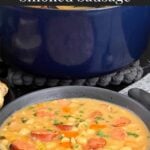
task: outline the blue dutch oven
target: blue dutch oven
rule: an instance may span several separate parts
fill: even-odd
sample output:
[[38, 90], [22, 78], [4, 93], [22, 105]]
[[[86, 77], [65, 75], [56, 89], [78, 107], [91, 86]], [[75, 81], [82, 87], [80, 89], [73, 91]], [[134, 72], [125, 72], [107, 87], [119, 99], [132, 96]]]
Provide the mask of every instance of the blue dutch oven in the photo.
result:
[[88, 10], [68, 10], [46, 9], [39, 9], [23, 7], [18, 7], [2, 6], [0, 8], [3, 18], [1, 29], [3, 51], [2, 52], [3, 59], [9, 63], [33, 74], [63, 78], [72, 78], [93, 77], [112, 72], [128, 65], [139, 58], [143, 53], [148, 43], [150, 27], [150, 6], [145, 6], [139, 7], [135, 6], [117, 7], [107, 7]]

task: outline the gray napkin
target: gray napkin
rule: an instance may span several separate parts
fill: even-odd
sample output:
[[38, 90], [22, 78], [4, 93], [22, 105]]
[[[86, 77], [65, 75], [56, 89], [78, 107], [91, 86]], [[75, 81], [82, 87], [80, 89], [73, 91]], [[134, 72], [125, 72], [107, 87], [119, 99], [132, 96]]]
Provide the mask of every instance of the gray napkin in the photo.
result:
[[129, 89], [134, 88], [139, 88], [144, 90], [148, 92], [150, 92], [150, 73], [145, 76], [140, 80], [132, 84], [119, 92], [120, 93], [126, 95], [128, 94]]

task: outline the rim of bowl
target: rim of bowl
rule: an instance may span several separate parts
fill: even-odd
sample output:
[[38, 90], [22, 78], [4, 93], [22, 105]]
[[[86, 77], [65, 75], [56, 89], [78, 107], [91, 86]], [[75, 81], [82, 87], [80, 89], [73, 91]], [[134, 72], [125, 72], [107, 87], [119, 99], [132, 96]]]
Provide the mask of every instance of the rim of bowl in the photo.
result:
[[[85, 9], [70, 9], [64, 10], [66, 9], [60, 9], [52, 8], [53, 6], [49, 8], [35, 8], [30, 5], [28, 6], [5, 6], [8, 8], [15, 8], [26, 9], [35, 10], [50, 11], [48, 10], [53, 11], [68, 12], [66, 11], [71, 12], [88, 12], [101, 10], [102, 11], [114, 9], [119, 7], [123, 7], [121, 6], [104, 6], [97, 8], [93, 7]], [[81, 6], [84, 7], [90, 7], [88, 6]], [[79, 7], [81, 7], [80, 5]]]

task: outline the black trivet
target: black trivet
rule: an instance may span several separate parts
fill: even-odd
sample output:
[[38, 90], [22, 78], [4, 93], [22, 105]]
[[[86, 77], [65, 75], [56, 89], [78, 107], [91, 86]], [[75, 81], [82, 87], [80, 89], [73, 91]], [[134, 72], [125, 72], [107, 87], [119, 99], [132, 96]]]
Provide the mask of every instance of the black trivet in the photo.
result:
[[33, 75], [26, 73], [22, 71], [11, 68], [9, 68], [7, 79], [9, 83], [9, 85], [13, 87], [16, 86], [24, 86], [28, 87], [32, 86], [37, 87], [51, 87], [69, 85], [83, 85], [94, 86], [105, 87], [109, 85], [120, 85], [121, 83], [130, 84], [140, 79], [142, 79], [141, 78], [143, 74], [143, 70], [140, 64], [140, 61], [138, 61], [123, 69], [114, 73], [93, 78], [83, 79], [71, 80], [54, 79], [42, 77], [33, 76]]

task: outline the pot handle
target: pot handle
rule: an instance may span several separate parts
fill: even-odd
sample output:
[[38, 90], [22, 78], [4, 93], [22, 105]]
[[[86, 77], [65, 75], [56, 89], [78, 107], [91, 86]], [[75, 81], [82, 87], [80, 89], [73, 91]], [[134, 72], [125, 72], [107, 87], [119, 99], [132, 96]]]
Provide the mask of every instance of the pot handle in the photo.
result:
[[143, 105], [149, 110], [150, 110], [150, 93], [147, 92], [141, 89], [137, 88], [133, 88], [128, 91], [128, 96], [134, 99]]

